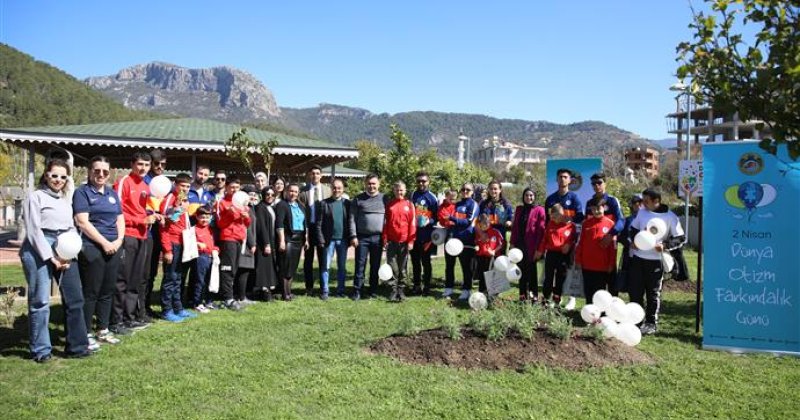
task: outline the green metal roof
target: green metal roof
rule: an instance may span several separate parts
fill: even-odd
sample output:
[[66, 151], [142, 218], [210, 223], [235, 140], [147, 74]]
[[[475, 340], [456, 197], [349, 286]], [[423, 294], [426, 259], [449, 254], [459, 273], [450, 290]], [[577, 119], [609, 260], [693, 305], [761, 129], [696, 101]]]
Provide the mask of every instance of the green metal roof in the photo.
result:
[[[220, 144], [230, 138], [232, 134], [242, 128], [241, 125], [226, 123], [212, 120], [193, 118], [182, 118], [180, 119], [170, 119], [76, 125], [29, 127], [8, 129], [18, 132], [43, 133], [60, 135], [93, 136], [113, 138], [158, 139], [166, 140], [211, 142]], [[296, 147], [326, 149], [341, 149], [356, 150], [351, 148], [332, 143], [247, 127], [247, 134], [254, 142], [263, 142], [273, 139], [282, 147]]]

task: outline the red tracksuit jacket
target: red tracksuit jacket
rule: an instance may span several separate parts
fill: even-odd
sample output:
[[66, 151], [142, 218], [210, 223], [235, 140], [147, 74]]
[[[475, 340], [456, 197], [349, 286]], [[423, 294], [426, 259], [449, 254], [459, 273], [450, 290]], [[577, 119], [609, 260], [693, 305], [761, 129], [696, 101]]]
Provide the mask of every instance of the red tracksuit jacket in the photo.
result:
[[132, 172], [117, 181], [114, 187], [120, 199], [123, 214], [125, 222], [125, 236], [128, 236], [139, 239], [146, 239], [148, 234], [148, 226], [145, 222], [147, 215], [146, 207], [149, 196], [149, 187], [138, 174]]
[[165, 224], [161, 231], [161, 244], [164, 253], [172, 253], [172, 244], [182, 244], [182, 231], [186, 229], [189, 225], [188, 220], [188, 215], [181, 207], [177, 200], [177, 195], [173, 192], [166, 196], [162, 201], [158, 212], [165, 216]]
[[493, 256], [488, 252], [492, 250], [496, 251], [502, 248], [503, 244], [502, 236], [499, 231], [491, 227], [484, 232], [482, 232], [476, 228], [475, 235], [475, 242], [477, 249], [476, 256], [485, 257], [489, 257]]
[[251, 219], [242, 215], [250, 211], [247, 209], [238, 209], [232, 205], [232, 195], [226, 195], [222, 200], [218, 201], [216, 214], [217, 218], [217, 226], [219, 229], [219, 237], [220, 241], [226, 241], [241, 242], [245, 240], [247, 232], [247, 227], [251, 224]]
[[440, 206], [437, 215], [439, 223], [444, 227], [449, 228], [455, 224], [448, 218], [455, 213], [455, 203], [451, 202], [445, 199]]
[[[219, 251], [218, 247], [215, 245], [212, 232], [209, 225], [201, 226], [199, 224], [195, 226], [195, 231], [197, 239], [199, 253], [204, 254], [210, 254], [214, 251]], [[201, 243], [207, 245], [204, 247], [200, 246]]]
[[575, 240], [575, 225], [570, 221], [564, 224], [560, 224], [556, 223], [551, 219], [546, 226], [544, 234], [537, 251], [543, 253], [546, 251], [554, 251], [562, 253], [562, 247], [567, 244], [572, 244]]
[[386, 207], [384, 223], [382, 235], [383, 242], [407, 243], [411, 246], [416, 238], [416, 218], [413, 203], [406, 199], [395, 199], [390, 200]]
[[614, 228], [615, 223], [611, 218], [603, 216], [602, 218], [592, 217], [585, 218], [583, 223], [580, 237], [575, 254], [575, 264], [581, 266], [583, 270], [603, 272], [610, 272], [616, 264], [616, 242], [614, 241], [605, 248], [601, 247], [600, 242], [609, 231]]

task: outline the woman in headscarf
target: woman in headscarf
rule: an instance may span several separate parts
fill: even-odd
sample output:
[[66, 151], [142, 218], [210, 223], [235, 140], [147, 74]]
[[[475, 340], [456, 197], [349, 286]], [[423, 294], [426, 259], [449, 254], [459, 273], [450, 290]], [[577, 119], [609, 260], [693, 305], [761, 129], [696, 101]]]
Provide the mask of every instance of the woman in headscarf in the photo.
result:
[[538, 299], [538, 272], [535, 254], [545, 230], [545, 212], [543, 207], [534, 204], [535, 194], [531, 188], [527, 188], [523, 191], [522, 200], [523, 204], [517, 207], [514, 213], [514, 219], [512, 224], [510, 240], [512, 247], [520, 249], [524, 257], [518, 264], [522, 272], [522, 276], [519, 281], [520, 302], [530, 299], [535, 303]]

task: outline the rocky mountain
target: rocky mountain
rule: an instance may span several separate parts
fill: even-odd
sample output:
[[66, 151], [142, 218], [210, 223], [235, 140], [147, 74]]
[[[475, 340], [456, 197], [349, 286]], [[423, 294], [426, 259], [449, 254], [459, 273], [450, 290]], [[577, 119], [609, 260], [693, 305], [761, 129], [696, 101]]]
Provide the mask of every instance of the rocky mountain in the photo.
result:
[[483, 115], [419, 111], [390, 114], [374, 114], [367, 110], [339, 105], [322, 104], [317, 107], [300, 109], [282, 108], [282, 123], [291, 128], [308, 132], [315, 136], [346, 144], [362, 139], [371, 140], [388, 147], [389, 124], [396, 123], [415, 141], [415, 149], [436, 148], [442, 155], [455, 156], [457, 151], [459, 131], [471, 138], [473, 151], [480, 146], [484, 140], [496, 136], [506, 140], [524, 143], [529, 146], [548, 148], [547, 156], [571, 157], [577, 156], [602, 155], [605, 150], [647, 145], [647, 140], [635, 134], [599, 121], [587, 121], [570, 124], [558, 124], [545, 121], [532, 121], [513, 119], [499, 119]]
[[183, 116], [207, 118], [231, 121], [240, 121], [278, 118], [281, 112], [272, 93], [258, 80], [249, 73], [233, 68], [224, 66], [205, 69], [191, 69], [160, 62], [153, 62], [122, 69], [116, 75], [87, 78], [85, 83], [119, 101], [127, 107]]
[[376, 114], [364, 109], [340, 105], [324, 104], [311, 108], [279, 108], [271, 92], [260, 82], [246, 72], [228, 67], [217, 67], [209, 69], [189, 69], [165, 63], [154, 62], [124, 69], [113, 76], [88, 78], [85, 83], [123, 103], [127, 107], [186, 116], [226, 120], [232, 122], [267, 123], [345, 145], [351, 145], [358, 140], [369, 140], [385, 146], [389, 145], [389, 124], [396, 123], [411, 136], [417, 149], [435, 148], [441, 154], [454, 157], [457, 153], [458, 137], [460, 131], [472, 139], [473, 151], [485, 140], [494, 136], [536, 147], [548, 147], [546, 155], [563, 157], [601, 155], [606, 151], [648, 144], [647, 140], [635, 134], [598, 121], [588, 121], [571, 124], [557, 124], [545, 121], [530, 121], [514, 119], [499, 119], [483, 115], [418, 111], [390, 114]]

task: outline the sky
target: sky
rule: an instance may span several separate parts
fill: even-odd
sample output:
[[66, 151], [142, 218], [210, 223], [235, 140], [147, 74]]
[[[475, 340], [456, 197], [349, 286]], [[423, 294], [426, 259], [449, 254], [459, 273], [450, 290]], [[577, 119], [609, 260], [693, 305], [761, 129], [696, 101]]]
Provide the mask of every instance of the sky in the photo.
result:
[[481, 1], [293, 1], [110, 1], [0, 0], [0, 41], [79, 78], [115, 74], [122, 68], [158, 60], [194, 69], [225, 65], [242, 69], [254, 75], [272, 91], [279, 106], [300, 108], [329, 103], [363, 108], [375, 112], [433, 111], [484, 114], [495, 117], [570, 123], [596, 119], [652, 139], [669, 138], [664, 116], [675, 109], [675, 99], [668, 87], [676, 82], [675, 46], [690, 39], [691, 11], [687, 0]]

